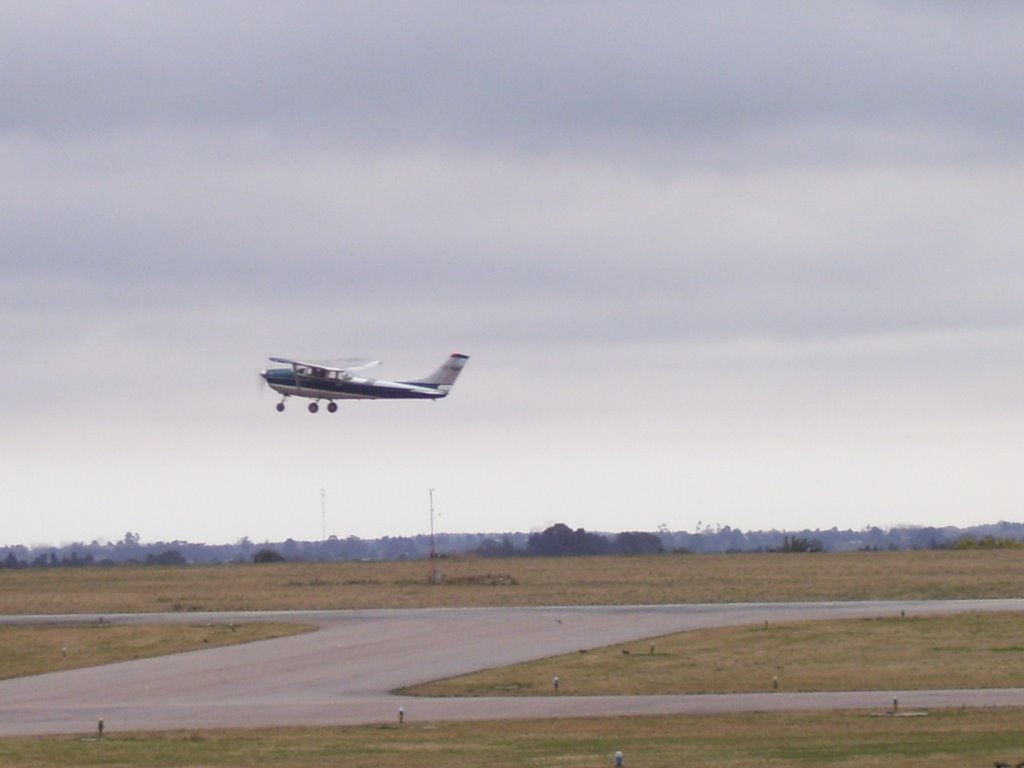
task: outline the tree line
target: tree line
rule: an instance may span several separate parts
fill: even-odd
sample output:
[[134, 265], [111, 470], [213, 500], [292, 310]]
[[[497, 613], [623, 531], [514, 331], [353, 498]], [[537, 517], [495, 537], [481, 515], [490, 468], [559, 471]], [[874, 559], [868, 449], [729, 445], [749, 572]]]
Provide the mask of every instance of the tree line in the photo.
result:
[[984, 549], [1024, 547], [1024, 524], [1004, 522], [967, 528], [902, 527], [885, 530], [875, 527], [858, 530], [745, 531], [727, 526], [699, 526], [696, 532], [670, 531], [663, 526], [656, 532], [601, 533], [557, 523], [540, 532], [492, 534], [482, 533], [437, 534], [432, 538], [426, 535], [369, 539], [331, 536], [322, 541], [253, 542], [246, 536], [232, 544], [205, 544], [177, 540], [144, 543], [137, 532], [127, 532], [119, 542], [78, 542], [57, 547], [32, 547], [21, 545], [0, 547], [0, 568], [101, 566], [129, 563], [157, 566], [197, 564], [291, 561], [390, 560], [425, 559], [434, 551], [438, 556], [519, 557], [626, 555], [749, 552], [803, 552], [926, 549]]

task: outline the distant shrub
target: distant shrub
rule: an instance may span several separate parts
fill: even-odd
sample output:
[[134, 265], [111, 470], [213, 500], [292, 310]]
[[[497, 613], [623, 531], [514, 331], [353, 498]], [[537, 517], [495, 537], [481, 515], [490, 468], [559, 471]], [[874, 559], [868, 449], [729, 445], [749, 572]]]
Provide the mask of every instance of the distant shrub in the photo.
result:
[[1015, 549], [1024, 548], [1024, 542], [1016, 539], [987, 535], [979, 539], [969, 535], [960, 538], [953, 543], [952, 548], [958, 550], [972, 550]]
[[254, 563], [265, 563], [284, 562], [285, 558], [276, 550], [265, 548], [254, 554], [252, 559]]
[[772, 551], [781, 552], [793, 553], [812, 552], [820, 552], [825, 550], [823, 544], [819, 539], [802, 537], [794, 535], [784, 535], [782, 547]]

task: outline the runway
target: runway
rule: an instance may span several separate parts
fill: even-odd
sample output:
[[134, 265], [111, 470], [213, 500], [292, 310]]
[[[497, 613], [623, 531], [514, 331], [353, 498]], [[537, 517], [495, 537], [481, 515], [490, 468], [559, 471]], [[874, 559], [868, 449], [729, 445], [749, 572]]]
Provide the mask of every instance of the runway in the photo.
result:
[[[101, 717], [108, 732], [315, 725], [347, 725], [395, 722], [402, 707], [406, 722], [618, 715], [861, 708], [884, 710], [898, 697], [902, 709], [968, 706], [1024, 706], [1024, 689], [696, 695], [490, 698], [420, 698], [391, 696], [391, 689], [482, 669], [686, 630], [751, 623], [982, 611], [1023, 611], [1024, 600], [937, 601], [438, 609], [299, 612], [189, 613], [103, 616], [110, 623], [289, 621], [317, 624], [319, 631], [281, 639], [9, 680], [0, 682], [0, 736], [90, 733]], [[97, 622], [97, 616], [26, 616], [0, 618], [0, 623]]]

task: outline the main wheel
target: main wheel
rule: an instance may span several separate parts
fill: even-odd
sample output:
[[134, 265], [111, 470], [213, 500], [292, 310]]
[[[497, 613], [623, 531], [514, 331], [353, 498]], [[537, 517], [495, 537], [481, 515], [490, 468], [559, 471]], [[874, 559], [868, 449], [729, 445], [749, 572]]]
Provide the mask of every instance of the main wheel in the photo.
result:
[[308, 409], [310, 413], [315, 413], [319, 410], [319, 406], [316, 402], [312, 402], [308, 405]]
[[338, 407], [337, 403], [333, 401], [330, 401], [327, 406], [328, 412], [333, 413], [337, 412]]
[[279, 412], [283, 412], [285, 409], [285, 405], [282, 401], [276, 405], [276, 410]]

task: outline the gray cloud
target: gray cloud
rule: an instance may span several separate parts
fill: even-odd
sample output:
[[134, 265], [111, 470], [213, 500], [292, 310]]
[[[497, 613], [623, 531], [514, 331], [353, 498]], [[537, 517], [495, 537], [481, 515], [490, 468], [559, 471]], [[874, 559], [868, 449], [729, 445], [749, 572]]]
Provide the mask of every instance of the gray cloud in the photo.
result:
[[11, 14], [2, 59], [7, 97], [2, 122], [7, 131], [52, 134], [138, 131], [150, 126], [261, 126], [274, 131], [321, 134], [374, 146], [495, 146], [542, 153], [591, 145], [599, 148], [715, 142], [778, 132], [788, 126], [883, 126], [912, 149], [912, 137], [934, 125], [1015, 145], [1023, 107], [1017, 88], [1022, 64], [1018, 52], [1024, 15], [1014, 4], [951, 5], [863, 3], [808, 7], [804, 4], [731, 2], [702, 6], [673, 4], [373, 4], [111, 4], [103, 15], [87, 4], [52, 4]]

